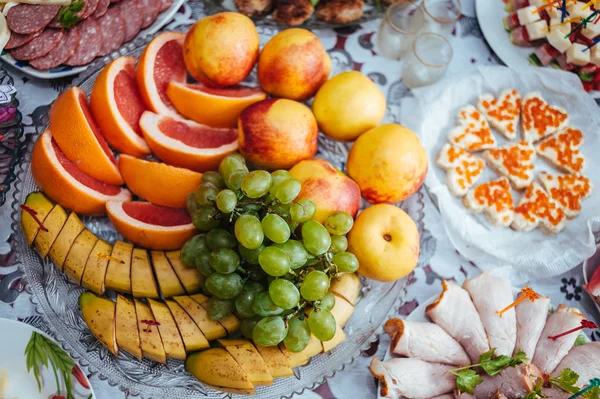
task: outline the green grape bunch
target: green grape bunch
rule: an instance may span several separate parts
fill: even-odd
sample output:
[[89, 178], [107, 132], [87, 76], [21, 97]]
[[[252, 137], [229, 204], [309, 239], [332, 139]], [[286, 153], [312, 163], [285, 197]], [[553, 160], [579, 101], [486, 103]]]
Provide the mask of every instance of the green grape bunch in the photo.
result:
[[212, 297], [207, 310], [212, 319], [218, 320], [233, 313], [240, 318], [242, 334], [262, 346], [273, 346], [282, 343], [291, 351], [299, 352], [305, 349], [312, 335], [322, 341], [332, 340], [336, 331], [336, 320], [331, 311], [335, 305], [335, 297], [329, 290], [331, 280], [344, 273], [356, 272], [359, 266], [357, 258], [347, 250], [348, 244], [346, 237], [354, 222], [351, 215], [342, 211], [333, 212], [323, 224], [312, 219], [316, 211], [316, 204], [309, 199], [296, 200], [302, 188], [302, 184], [285, 171], [249, 170], [242, 155], [235, 153], [224, 157], [217, 171], [203, 173], [201, 185], [188, 196], [186, 206], [194, 225], [201, 233], [190, 239], [181, 250], [181, 259], [186, 266], [195, 267], [206, 277], [203, 290]]

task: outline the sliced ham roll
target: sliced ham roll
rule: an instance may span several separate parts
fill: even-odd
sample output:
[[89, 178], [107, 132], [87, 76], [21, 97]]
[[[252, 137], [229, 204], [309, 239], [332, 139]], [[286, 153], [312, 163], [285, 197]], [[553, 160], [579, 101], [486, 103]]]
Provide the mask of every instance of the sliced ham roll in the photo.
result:
[[463, 393], [455, 392], [455, 399], [475, 399], [475, 396], [471, 395], [471, 394], [464, 392]]
[[504, 394], [499, 391], [490, 399], [507, 399], [507, 398]]
[[[527, 299], [516, 306], [517, 337], [515, 350], [519, 349], [525, 352], [530, 362], [533, 358], [536, 346], [540, 338], [547, 320], [550, 303], [550, 297], [541, 296], [533, 302]], [[524, 295], [520, 293], [517, 298], [519, 298]]]
[[456, 380], [454, 375], [448, 372], [454, 366], [426, 362], [417, 359], [401, 358], [396, 358], [385, 361], [381, 361], [375, 356], [370, 365], [371, 375], [380, 380], [381, 397], [392, 398], [399, 396], [404, 396], [410, 399], [424, 399], [439, 396], [453, 391], [456, 384]]
[[564, 304], [560, 304], [554, 313], [549, 316], [539, 341], [536, 348], [532, 363], [539, 367], [541, 371], [548, 374], [552, 373], [573, 346], [578, 335], [577, 333], [569, 334], [553, 340], [548, 337], [562, 333], [580, 326], [584, 317], [578, 309], [570, 308]]
[[435, 323], [461, 344], [473, 363], [478, 362], [480, 355], [490, 349], [487, 337], [480, 317], [469, 295], [469, 293], [452, 281], [443, 280], [442, 283], [442, 291], [437, 300], [426, 308], [426, 315]]
[[578, 386], [585, 386], [593, 378], [598, 378], [600, 375], [600, 342], [590, 342], [590, 343], [572, 348], [555, 369], [552, 374], [554, 376], [559, 376], [561, 371], [568, 368], [575, 372], [579, 375]]
[[489, 399], [495, 397], [496, 393], [501, 393], [508, 399], [518, 399], [526, 397], [528, 393], [534, 389], [538, 380], [543, 377], [542, 373], [535, 365], [529, 364], [523, 364], [515, 367], [509, 367], [505, 369], [496, 376], [492, 377], [485, 375], [482, 376], [483, 382], [475, 387], [474, 391], [476, 399]]
[[464, 282], [463, 287], [469, 294], [478, 312], [490, 343], [489, 344], [491, 348], [496, 348], [495, 354], [511, 356], [515, 348], [517, 332], [516, 321], [516, 317], [514, 308], [508, 310], [500, 317], [496, 312], [503, 309], [509, 305], [514, 301], [510, 281], [504, 278], [493, 275], [489, 273], [483, 273], [473, 279], [469, 279]]
[[570, 393], [568, 393], [556, 388], [542, 388], [542, 392], [544, 396], [548, 399], [568, 399], [573, 395]]
[[439, 363], [453, 365], [459, 367], [467, 366], [471, 364], [469, 357], [460, 344], [438, 325], [432, 323], [414, 322], [404, 320], [397, 318], [388, 320], [385, 325], [384, 330], [392, 339], [390, 346], [392, 353], [407, 357], [435, 363]]

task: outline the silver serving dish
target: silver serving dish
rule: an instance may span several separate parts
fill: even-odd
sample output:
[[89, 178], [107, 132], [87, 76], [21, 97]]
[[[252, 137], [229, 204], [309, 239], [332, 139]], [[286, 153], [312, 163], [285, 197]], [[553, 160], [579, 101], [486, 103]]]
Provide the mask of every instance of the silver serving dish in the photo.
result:
[[[43, 316], [53, 334], [71, 356], [91, 374], [98, 374], [100, 378], [130, 395], [137, 395], [145, 399], [206, 399], [230, 397], [230, 395], [205, 386], [184, 370], [183, 362], [171, 359], [164, 365], [147, 360], [139, 361], [122, 351], [117, 357], [109, 353], [90, 332], [83, 321], [77, 300], [83, 289], [68, 282], [64, 275], [48, 260], [42, 261], [35, 251], [29, 248], [20, 227], [20, 205], [30, 192], [38, 190], [30, 170], [31, 144], [19, 168], [16, 186], [11, 203], [11, 228], [17, 240], [17, 247], [20, 264], [28, 283], [27, 287], [37, 313]], [[377, 338], [389, 313], [398, 309], [410, 280], [406, 278], [392, 283], [381, 283], [370, 280], [363, 280], [363, 295], [345, 329], [348, 338], [330, 352], [312, 358], [308, 365], [295, 369], [295, 376], [277, 380], [271, 387], [257, 387], [255, 399], [289, 398], [308, 389], [313, 389], [346, 367]], [[89, 93], [100, 70], [113, 59], [123, 55], [138, 56], [151, 38], [136, 40], [113, 54], [95, 62], [74, 84]], [[423, 222], [423, 193], [419, 192], [400, 205], [415, 221], [421, 234], [422, 248], [420, 265], [426, 264], [431, 254], [430, 246], [426, 244]], [[325, 158], [344, 171], [349, 145], [320, 136], [318, 157]], [[82, 220], [95, 234], [110, 242], [121, 238], [107, 218], [87, 217]], [[332, 53], [333, 74], [351, 69], [344, 58]], [[277, 31], [273, 29], [258, 27], [263, 43]], [[185, 31], [190, 26], [183, 24], [176, 28]], [[394, 118], [388, 114], [386, 122], [393, 122]], [[40, 126], [38, 134], [46, 127]], [[255, 74], [249, 80], [255, 80]]]

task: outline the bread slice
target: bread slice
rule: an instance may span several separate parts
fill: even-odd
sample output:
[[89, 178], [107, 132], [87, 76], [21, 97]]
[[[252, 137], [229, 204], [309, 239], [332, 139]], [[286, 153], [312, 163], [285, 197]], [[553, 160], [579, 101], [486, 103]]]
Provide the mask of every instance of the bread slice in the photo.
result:
[[489, 165], [500, 174], [507, 177], [516, 189], [522, 190], [528, 187], [534, 179], [534, 167], [533, 163], [536, 158], [535, 148], [532, 144], [524, 141], [510, 144], [500, 148], [488, 150], [484, 152], [483, 156]]
[[538, 227], [547, 234], [556, 234], [563, 230], [566, 225], [567, 218], [564, 212], [556, 201], [552, 199], [539, 183], [533, 182], [527, 189], [524, 195], [523, 195], [514, 211], [515, 215], [511, 227], [515, 230], [525, 232], [531, 231]]
[[459, 197], [464, 196], [473, 185], [478, 181], [482, 174], [485, 167], [485, 161], [479, 157], [468, 152], [463, 149], [456, 147], [446, 143], [440, 151], [436, 159], [436, 164], [446, 171], [446, 184], [453, 195]]
[[533, 92], [526, 95], [522, 101], [522, 128], [523, 140], [530, 142], [535, 142], [540, 140], [561, 130], [567, 126], [569, 119], [567, 112], [564, 108], [557, 106], [550, 106], [539, 92]]
[[584, 170], [586, 165], [585, 158], [579, 150], [584, 141], [583, 133], [579, 129], [568, 127], [559, 132], [540, 141], [535, 147], [538, 154], [559, 170], [569, 173], [580, 173]]
[[450, 131], [448, 135], [448, 142], [457, 147], [474, 152], [497, 147], [497, 143], [496, 139], [492, 132], [488, 123], [483, 114], [472, 105], [467, 105], [460, 110], [457, 116], [457, 126]]
[[507, 227], [511, 225], [514, 217], [514, 207], [510, 184], [506, 176], [498, 179], [483, 183], [471, 189], [463, 199], [464, 205], [471, 211], [475, 213], [485, 213], [489, 221], [496, 226]]
[[571, 174], [561, 175], [542, 172], [537, 176], [541, 184], [553, 199], [558, 202], [569, 219], [575, 218], [581, 211], [581, 201], [590, 196], [593, 190], [593, 183], [586, 177], [582, 175]]
[[516, 89], [504, 89], [496, 99], [492, 94], [488, 93], [481, 96], [478, 102], [477, 107], [485, 116], [489, 124], [509, 140], [516, 140], [521, 112], [521, 97], [519, 93]]

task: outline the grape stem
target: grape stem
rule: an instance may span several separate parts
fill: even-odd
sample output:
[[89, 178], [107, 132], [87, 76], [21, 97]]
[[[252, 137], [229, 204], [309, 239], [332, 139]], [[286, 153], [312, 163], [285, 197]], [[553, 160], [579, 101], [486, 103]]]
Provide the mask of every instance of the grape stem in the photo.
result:
[[286, 316], [285, 316], [284, 320], [286, 327], [290, 319], [296, 316], [303, 311], [306, 306], [307, 302], [305, 301], [303, 301], [303, 302], [299, 304], [296, 310], [292, 313]]

